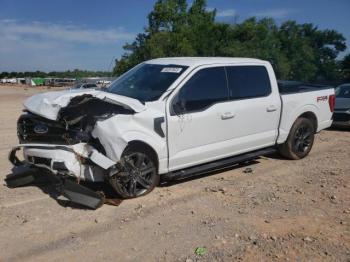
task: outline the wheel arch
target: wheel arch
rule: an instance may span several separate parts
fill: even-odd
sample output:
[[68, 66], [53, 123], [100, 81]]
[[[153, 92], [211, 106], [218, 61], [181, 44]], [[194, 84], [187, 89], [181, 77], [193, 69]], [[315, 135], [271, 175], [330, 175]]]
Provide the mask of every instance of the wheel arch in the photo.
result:
[[151, 155], [151, 156], [155, 162], [157, 169], [158, 172], [159, 170], [159, 158], [157, 153], [155, 149], [147, 143], [143, 141], [139, 140], [131, 140], [133, 141], [129, 141], [124, 151], [128, 148], [133, 147], [138, 147], [145, 148]]
[[[301, 159], [308, 155], [312, 147], [316, 130], [312, 130], [315, 132], [304, 131], [305, 123], [307, 123], [310, 128], [316, 128], [317, 122], [316, 116], [311, 112], [305, 112], [297, 117], [293, 123], [288, 135], [287, 139], [282, 143], [278, 145], [278, 149], [281, 155], [282, 155], [288, 159], [295, 160]], [[298, 136], [295, 134], [299, 134]]]
[[314, 127], [315, 133], [317, 132], [318, 126], [318, 121], [317, 117], [315, 113], [311, 111], [306, 111], [308, 112], [305, 112], [300, 115], [296, 119], [294, 122], [299, 118], [305, 118], [311, 120], [312, 123]]
[[279, 135], [277, 141], [278, 145], [284, 143], [287, 139], [291, 129], [295, 122], [295, 121], [301, 117], [303, 117], [311, 120], [313, 125], [315, 129], [315, 134], [318, 130], [318, 121], [319, 121], [318, 117], [319, 113], [318, 109], [315, 105], [311, 105], [309, 104], [296, 109], [288, 108], [289, 111], [293, 111], [291, 115], [285, 113], [283, 114], [282, 115], [281, 123], [279, 127]]

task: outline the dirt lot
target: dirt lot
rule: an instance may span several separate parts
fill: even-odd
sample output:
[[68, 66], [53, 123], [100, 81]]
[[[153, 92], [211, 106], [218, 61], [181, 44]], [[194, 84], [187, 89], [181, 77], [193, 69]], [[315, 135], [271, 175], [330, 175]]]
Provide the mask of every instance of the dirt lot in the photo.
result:
[[[350, 261], [350, 132], [342, 130], [328, 130], [318, 134], [311, 154], [305, 159], [298, 161], [288, 161], [275, 156], [261, 158], [254, 164], [249, 166], [253, 172], [244, 172], [247, 167], [238, 167], [222, 172], [176, 184], [159, 187], [149, 195], [138, 199], [125, 201], [118, 207], [106, 205], [95, 211], [88, 210], [58, 202], [36, 186], [9, 189], [0, 182], [0, 261], [78, 261], [204, 261]], [[8, 150], [17, 143], [16, 134], [16, 120], [22, 109], [22, 100], [38, 91], [30, 88], [8, 87], [0, 87], [0, 152], [1, 182], [11, 167], [7, 159]], [[205, 247], [202, 257], [194, 253], [197, 247]]]

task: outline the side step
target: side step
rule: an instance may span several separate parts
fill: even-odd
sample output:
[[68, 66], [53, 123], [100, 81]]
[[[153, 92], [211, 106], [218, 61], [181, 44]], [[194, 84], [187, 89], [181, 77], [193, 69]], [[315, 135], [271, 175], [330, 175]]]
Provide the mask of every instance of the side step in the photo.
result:
[[184, 179], [195, 176], [204, 174], [212, 171], [219, 170], [225, 168], [244, 162], [248, 161], [253, 160], [261, 156], [271, 154], [276, 152], [276, 148], [274, 147], [267, 148], [251, 152], [235, 156], [199, 165], [185, 169], [176, 171], [170, 172], [166, 174], [162, 175], [162, 179], [170, 181], [173, 180], [179, 180]]

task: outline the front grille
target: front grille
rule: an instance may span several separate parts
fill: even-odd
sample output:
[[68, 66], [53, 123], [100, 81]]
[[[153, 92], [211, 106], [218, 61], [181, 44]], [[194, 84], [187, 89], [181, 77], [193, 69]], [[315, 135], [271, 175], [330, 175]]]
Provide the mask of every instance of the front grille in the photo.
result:
[[345, 122], [350, 121], [350, 114], [344, 113], [334, 113], [333, 115], [333, 119], [334, 121]]
[[20, 143], [38, 143], [61, 144], [74, 144], [86, 140], [85, 133], [78, 131], [80, 130], [70, 129], [67, 130], [63, 124], [55, 121], [49, 120], [39, 116], [29, 113], [20, 116], [17, 123], [17, 132]]

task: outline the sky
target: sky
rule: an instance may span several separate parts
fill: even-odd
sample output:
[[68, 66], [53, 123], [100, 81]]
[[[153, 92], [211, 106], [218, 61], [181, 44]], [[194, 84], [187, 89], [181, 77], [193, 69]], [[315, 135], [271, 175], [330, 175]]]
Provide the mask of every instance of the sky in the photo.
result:
[[[87, 70], [110, 70], [115, 58], [119, 58], [123, 53], [123, 45], [128, 42], [132, 42], [138, 32], [142, 32], [147, 23], [147, 14], [151, 11], [156, 0], [50, 0], [0, 0], [0, 71], [58, 71], [78, 69]], [[334, 29], [340, 32], [345, 36], [348, 49], [341, 56], [350, 51], [350, 0], [207, 0], [208, 9], [217, 8], [217, 21], [227, 22], [242, 21], [254, 15], [260, 18], [268, 16], [273, 18], [279, 23], [290, 19], [295, 20], [299, 23], [313, 23], [321, 29]]]

